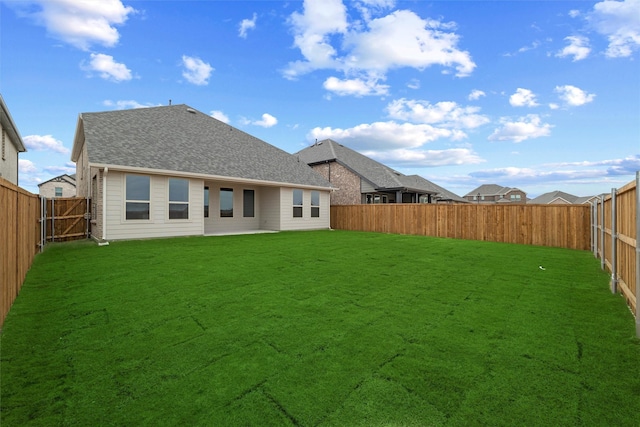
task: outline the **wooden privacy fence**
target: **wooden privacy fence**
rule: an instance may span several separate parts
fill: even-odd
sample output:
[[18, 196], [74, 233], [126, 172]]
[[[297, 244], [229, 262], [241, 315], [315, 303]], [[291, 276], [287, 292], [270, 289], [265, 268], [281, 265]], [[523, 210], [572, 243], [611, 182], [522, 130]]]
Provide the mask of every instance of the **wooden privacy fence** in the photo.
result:
[[19, 292], [27, 272], [30, 267], [34, 257], [39, 250], [40, 238], [40, 205], [39, 196], [30, 193], [5, 180], [0, 178], [0, 313], [0, 328], [12, 304]]
[[88, 238], [89, 234], [89, 214], [87, 210], [89, 205], [87, 199], [83, 198], [41, 198], [42, 210], [41, 215], [43, 223], [43, 234], [42, 239], [45, 241], [65, 241]]
[[592, 206], [593, 214], [592, 233], [592, 249], [596, 257], [600, 259], [602, 268], [611, 272], [611, 292], [620, 292], [624, 296], [635, 315], [637, 334], [640, 338], [640, 305], [637, 298], [640, 293], [640, 277], [638, 272], [640, 268], [640, 217], [638, 213], [640, 206], [640, 195], [638, 189], [640, 185], [640, 172], [636, 172], [636, 180], [618, 189], [612, 189], [610, 195], [600, 197]]
[[46, 199], [28, 192], [1, 178], [0, 179], [0, 328], [21, 288], [27, 273], [37, 252], [42, 249], [46, 241], [64, 241], [87, 238], [89, 234], [88, 200], [83, 198], [64, 198]]
[[373, 204], [363, 205], [331, 206], [331, 227], [337, 229], [367, 231], [431, 236], [548, 246], [587, 250], [591, 248], [590, 238], [591, 216], [590, 205], [535, 205], [441, 204]]

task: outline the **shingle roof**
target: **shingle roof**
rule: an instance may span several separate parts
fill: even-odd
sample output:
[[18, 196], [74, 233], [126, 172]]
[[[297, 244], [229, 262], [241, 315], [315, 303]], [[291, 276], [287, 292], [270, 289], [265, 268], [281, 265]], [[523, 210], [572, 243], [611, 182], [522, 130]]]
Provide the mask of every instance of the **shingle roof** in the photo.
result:
[[545, 193], [531, 200], [529, 203], [534, 204], [548, 204], [559, 198], [564, 199], [567, 203], [576, 204], [583, 204], [589, 201], [593, 196], [589, 196], [581, 197], [570, 194], [565, 192], [559, 191], [554, 191]]
[[242, 131], [183, 104], [179, 105], [81, 114], [79, 129], [83, 129], [90, 163], [128, 167], [135, 167], [238, 178], [272, 182], [324, 187], [330, 187], [330, 183], [294, 156]]
[[370, 183], [378, 190], [388, 190], [407, 189], [411, 191], [440, 195], [442, 199], [466, 202], [466, 200], [433, 183], [418, 175], [405, 175], [330, 139], [326, 139], [302, 150], [295, 154], [304, 162], [311, 165], [332, 161], [336, 161], [348, 168]]
[[475, 196], [479, 194], [482, 196], [492, 196], [503, 195], [513, 190], [519, 190], [516, 188], [510, 187], [506, 187], [495, 184], [484, 184], [466, 194], [465, 196]]
[[75, 186], [76, 184], [76, 174], [64, 174], [52, 178], [39, 184], [38, 183], [38, 187], [50, 182], [60, 182], [64, 181]]

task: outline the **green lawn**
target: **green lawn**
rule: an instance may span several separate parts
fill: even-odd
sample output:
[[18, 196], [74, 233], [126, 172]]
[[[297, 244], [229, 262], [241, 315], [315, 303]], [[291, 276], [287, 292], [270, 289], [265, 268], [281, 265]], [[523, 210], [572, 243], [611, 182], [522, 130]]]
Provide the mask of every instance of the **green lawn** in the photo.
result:
[[22, 290], [6, 320], [1, 337], [1, 426], [56, 425], [367, 426], [639, 426], [640, 414], [640, 340], [635, 338], [634, 320], [622, 297], [609, 293], [608, 278], [590, 252], [495, 243], [341, 231], [321, 231], [119, 242], [101, 247], [88, 242], [51, 245], [36, 258]]

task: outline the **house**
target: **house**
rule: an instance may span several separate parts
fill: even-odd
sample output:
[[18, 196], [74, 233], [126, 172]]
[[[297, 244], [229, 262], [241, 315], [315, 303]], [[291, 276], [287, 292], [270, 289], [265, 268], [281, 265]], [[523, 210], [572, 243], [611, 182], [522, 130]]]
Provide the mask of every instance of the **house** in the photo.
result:
[[17, 128], [11, 116], [8, 107], [0, 94], [0, 129], [2, 136], [2, 141], [0, 165], [0, 177], [18, 186], [18, 153], [27, 151]]
[[464, 198], [468, 201], [474, 203], [487, 203], [491, 204], [500, 203], [527, 203], [526, 193], [518, 188], [505, 187], [495, 184], [485, 184], [478, 187], [465, 195]]
[[336, 189], [331, 195], [331, 205], [342, 205], [380, 203], [449, 203], [456, 202], [467, 203], [464, 199], [431, 182], [420, 176], [414, 175], [407, 176], [328, 138], [327, 139], [316, 143], [294, 154], [302, 161], [306, 163], [328, 180]]
[[170, 106], [79, 114], [71, 157], [76, 164], [77, 196], [91, 198], [92, 237], [99, 240], [110, 240], [246, 232], [262, 230], [290, 230], [325, 229], [330, 227], [329, 197], [332, 185], [294, 156], [240, 130], [183, 104]]
[[597, 198], [597, 196], [589, 196], [581, 197], [560, 191], [556, 190], [551, 192], [545, 193], [529, 201], [528, 203], [533, 204], [589, 204], [592, 200]]
[[39, 195], [46, 198], [63, 197], [76, 197], [76, 185], [75, 174], [70, 175], [64, 174], [50, 179], [42, 183], [38, 184], [39, 191]]

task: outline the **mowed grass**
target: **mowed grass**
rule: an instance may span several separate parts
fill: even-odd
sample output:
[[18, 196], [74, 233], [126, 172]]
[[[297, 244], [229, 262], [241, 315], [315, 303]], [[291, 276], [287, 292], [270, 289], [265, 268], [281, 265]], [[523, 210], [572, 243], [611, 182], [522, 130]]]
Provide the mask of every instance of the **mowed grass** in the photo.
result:
[[622, 297], [609, 293], [608, 278], [590, 252], [494, 243], [340, 231], [322, 231], [118, 242], [102, 247], [87, 242], [51, 245], [36, 258], [22, 290], [6, 320], [1, 336], [1, 426], [74, 425], [358, 426], [601, 426], [638, 426], [640, 421], [640, 343], [635, 337], [634, 320]]

